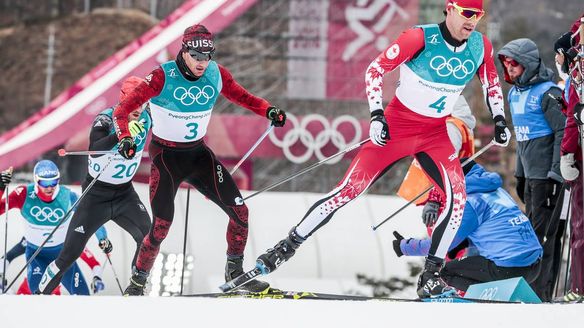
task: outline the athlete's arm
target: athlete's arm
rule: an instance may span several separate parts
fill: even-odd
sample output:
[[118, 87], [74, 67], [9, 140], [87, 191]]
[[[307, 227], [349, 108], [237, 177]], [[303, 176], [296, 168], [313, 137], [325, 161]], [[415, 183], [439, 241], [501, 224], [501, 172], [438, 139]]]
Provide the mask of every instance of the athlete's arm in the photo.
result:
[[493, 118], [500, 115], [505, 117], [503, 95], [496, 68], [493, 57], [493, 48], [491, 42], [483, 35], [484, 49], [484, 57], [483, 62], [476, 71], [482, 85], [486, 103], [489, 110]]
[[142, 105], [152, 98], [160, 94], [163, 88], [165, 80], [165, 74], [162, 68], [158, 67], [145, 77], [145, 81], [141, 83], [127, 95], [126, 99], [118, 104], [115, 108], [113, 114], [113, 122], [116, 130], [116, 134], [119, 140], [125, 137], [131, 137], [128, 127], [128, 115], [136, 109], [143, 110]]
[[110, 116], [103, 114], [99, 114], [94, 120], [90, 133], [89, 150], [110, 150], [119, 142], [115, 133], [111, 134], [112, 128], [114, 127], [112, 118]]
[[252, 94], [235, 81], [232, 75], [225, 67], [218, 65], [222, 80], [223, 86], [221, 92], [222, 95], [232, 102], [238, 105], [248, 109], [261, 116], [266, 116], [266, 109], [272, 105], [266, 100]]
[[424, 48], [425, 43], [424, 38], [424, 31], [420, 28], [414, 28], [405, 31], [383, 52], [370, 64], [366, 71], [365, 77], [366, 87], [366, 93], [369, 104], [370, 111], [379, 110], [383, 110], [382, 99], [383, 79], [383, 75], [394, 70], [403, 63], [416, 57]]
[[[22, 209], [26, 199], [27, 191], [27, 187], [24, 185], [20, 185], [15, 189], [8, 195], [9, 209], [17, 208], [18, 209]], [[4, 190], [0, 190], [0, 200], [1, 198], [0, 214], [5, 214], [5, 207]]]

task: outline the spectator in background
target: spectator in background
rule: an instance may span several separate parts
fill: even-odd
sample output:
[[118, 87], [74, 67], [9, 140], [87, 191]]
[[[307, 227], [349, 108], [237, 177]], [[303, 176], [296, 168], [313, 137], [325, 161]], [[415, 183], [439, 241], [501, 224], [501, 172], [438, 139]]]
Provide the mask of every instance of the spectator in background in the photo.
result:
[[515, 175], [517, 179], [517, 193], [522, 202], [526, 203], [526, 212], [532, 224], [539, 241], [544, 248], [544, 256], [542, 262], [542, 272], [533, 285], [535, 291], [542, 300], [550, 301], [552, 297], [551, 282], [555, 237], [560, 218], [552, 216], [563, 182], [560, 170], [560, 147], [566, 119], [562, 112], [561, 96], [563, 91], [555, 84], [553, 71], [545, 66], [540, 57], [537, 45], [531, 39], [521, 38], [507, 43], [498, 53], [498, 57], [504, 67], [505, 81], [513, 85], [509, 92], [508, 97], [517, 143], [517, 165]]
[[[584, 72], [574, 70], [567, 87], [567, 121], [561, 147], [561, 170], [563, 178], [569, 182], [571, 189], [571, 233], [570, 244], [572, 263], [570, 267], [571, 281], [570, 291], [558, 301], [571, 302], [582, 302], [584, 298], [584, 238], [583, 193], [582, 166], [582, 147], [579, 142], [580, 138], [579, 128], [582, 124], [583, 99], [584, 95], [578, 95], [573, 78], [578, 75], [582, 76]], [[572, 26], [569, 32], [564, 34], [556, 43], [557, 52], [561, 54], [559, 60], [565, 73], [569, 73], [574, 66], [578, 51], [576, 47], [580, 40], [578, 32], [580, 25], [580, 18]]]
[[[472, 161], [464, 167], [467, 195], [467, 200], [460, 226], [449, 250], [457, 249], [461, 244], [467, 243], [479, 254], [452, 261], [446, 263], [440, 274], [447, 284], [461, 291], [466, 291], [470, 285], [480, 283], [516, 277], [523, 277], [530, 283], [537, 277], [540, 267], [540, 261], [542, 254], [542, 250], [529, 220], [521, 211], [511, 197], [502, 187], [502, 180], [499, 174], [494, 172], [487, 172], [482, 166]], [[412, 256], [426, 256], [429, 251], [431, 242], [430, 238], [422, 239], [406, 239], [394, 230], [393, 248], [398, 257], [403, 255]]]

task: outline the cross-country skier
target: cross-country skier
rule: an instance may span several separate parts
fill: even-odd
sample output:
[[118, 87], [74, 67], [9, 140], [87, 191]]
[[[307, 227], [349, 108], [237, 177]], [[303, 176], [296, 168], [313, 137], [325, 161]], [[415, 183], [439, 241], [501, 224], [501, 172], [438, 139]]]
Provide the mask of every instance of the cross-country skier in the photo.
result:
[[[498, 173], [486, 171], [482, 166], [472, 161], [464, 167], [467, 197], [461, 224], [449, 248], [451, 250], [468, 240], [473, 250], [473, 254], [468, 254], [464, 258], [447, 262], [440, 273], [441, 278], [449, 285], [461, 291], [465, 291], [473, 284], [517, 277], [523, 277], [531, 284], [538, 275], [541, 265], [542, 249], [530, 221], [521, 211], [510, 195], [502, 187], [502, 179]], [[406, 239], [398, 233], [394, 232], [393, 248], [398, 256], [427, 256], [433, 242], [429, 239]]]
[[[495, 142], [501, 146], [507, 146], [511, 136], [504, 117], [503, 96], [494, 62], [492, 45], [486, 37], [473, 30], [484, 13], [482, 0], [447, 0], [445, 10], [446, 19], [443, 23], [415, 27], [406, 31], [370, 64], [366, 72], [366, 92], [371, 114], [370, 135], [371, 141], [365, 144], [353, 160], [345, 176], [333, 191], [315, 203], [297, 226], [293, 227], [288, 236], [258, 258], [257, 265], [264, 273], [271, 272], [294, 255], [296, 249], [311, 235], [330, 220], [336, 211], [360, 195], [398, 160], [407, 156], [414, 156], [446, 201], [445, 209], [437, 220], [425, 266], [418, 282], [418, 293], [421, 298], [445, 294], [449, 286], [440, 278], [440, 271], [446, 254], [459, 227], [466, 199], [463, 175], [459, 161], [447, 133], [445, 121], [466, 84], [477, 74], [483, 86], [486, 102], [495, 123]], [[400, 68], [400, 80], [394, 97], [384, 111], [382, 104], [383, 75]]]
[[[91, 269], [93, 274], [93, 278], [90, 287], [94, 294], [95, 294], [104, 289], [105, 285], [101, 277], [102, 276], [103, 268], [99, 262], [88, 248], [85, 248], [84, 252], [82, 253], [81, 258]], [[6, 254], [6, 267], [16, 258], [25, 254], [27, 242], [24, 236], [20, 241], [11, 248]], [[32, 294], [28, 285], [28, 281], [25, 277], [18, 289], [16, 293], [18, 295], [28, 295]], [[2, 284], [6, 285], [6, 281], [1, 279], [7, 269], [4, 266], [3, 255], [0, 259], [0, 289], [2, 289]], [[53, 295], [61, 295], [60, 286], [59, 286], [53, 291]]]
[[[25, 236], [27, 243], [25, 253], [27, 261], [55, 228], [61, 220], [66, 219], [47, 242], [27, 268], [27, 278], [31, 292], [36, 293], [41, 282], [42, 274], [46, 268], [57, 256], [63, 247], [66, 232], [71, 221], [70, 216], [64, 217], [79, 197], [66, 186], [59, 185], [60, 173], [58, 167], [51, 160], [42, 160], [36, 164], [33, 171], [34, 177], [34, 183], [18, 186], [8, 195], [9, 209], [15, 208], [20, 209], [22, 215], [26, 222], [25, 231]], [[63, 275], [63, 285], [71, 295], [89, 295], [89, 290], [84, 277], [78, 265], [74, 263]], [[6, 186], [11, 180], [11, 173], [5, 171], [0, 174], [0, 198], [2, 198]], [[94, 232], [100, 244], [110, 244], [105, 228], [101, 227]], [[4, 206], [0, 206], [0, 215], [5, 212]]]
[[[40, 289], [43, 294], [50, 294], [59, 283], [63, 272], [75, 262], [77, 258], [81, 255], [90, 235], [99, 227], [111, 220], [128, 232], [136, 242], [136, 250], [131, 265], [135, 264], [140, 244], [150, 228], [151, 221], [146, 209], [134, 189], [131, 181], [137, 170], [140, 163], [147, 136], [151, 126], [150, 114], [146, 110], [142, 111], [134, 110], [128, 116], [131, 136], [137, 145], [136, 156], [132, 159], [125, 159], [117, 154], [89, 156], [88, 165], [88, 174], [83, 185], [84, 190], [98, 174], [102, 172], [98, 179], [80, 202], [71, 222], [62, 250], [58, 257], [47, 269]], [[91, 130], [89, 150], [116, 150], [118, 142], [112, 119], [113, 107], [103, 111], [95, 117]], [[120, 101], [124, 100], [143, 80], [132, 75], [123, 82], [120, 92]], [[106, 245], [100, 245], [108, 257], [112, 249], [111, 243]]]
[[[242, 262], [248, 234], [248, 207], [241, 201], [241, 194], [228, 171], [203, 141], [215, 103], [220, 93], [232, 102], [269, 119], [277, 127], [284, 126], [286, 117], [284, 111], [272, 105], [267, 101], [250, 93], [237, 83], [227, 69], [212, 60], [215, 51], [213, 34], [202, 25], [198, 24], [185, 29], [183, 37], [182, 47], [175, 60], [167, 62], [153, 70], [146, 78], [146, 82], [139, 85], [114, 111], [114, 122], [120, 142], [119, 151], [125, 158], [133, 158], [135, 151], [135, 144], [129, 133], [127, 115], [149, 99], [153, 120], [153, 135], [149, 150], [152, 161], [150, 183], [150, 198], [153, 215], [153, 226], [143, 242], [130, 283], [125, 293], [129, 295], [142, 295], [146, 281], [162, 242], [166, 237], [174, 218], [174, 198], [181, 182], [186, 181], [219, 206], [229, 217], [227, 232], [227, 260], [224, 279], [229, 280], [243, 273]], [[246, 287], [249, 291], [260, 292], [268, 289], [269, 285], [264, 282], [256, 281]]]

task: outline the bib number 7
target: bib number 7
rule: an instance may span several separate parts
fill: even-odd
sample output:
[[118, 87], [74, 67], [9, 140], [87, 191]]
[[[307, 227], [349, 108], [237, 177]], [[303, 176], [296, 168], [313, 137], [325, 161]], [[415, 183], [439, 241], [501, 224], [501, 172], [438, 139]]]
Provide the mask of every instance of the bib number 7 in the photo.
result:
[[438, 113], [440, 113], [445, 109], [446, 101], [446, 96], [443, 96], [438, 99], [438, 100], [428, 106], [431, 108], [436, 109]]

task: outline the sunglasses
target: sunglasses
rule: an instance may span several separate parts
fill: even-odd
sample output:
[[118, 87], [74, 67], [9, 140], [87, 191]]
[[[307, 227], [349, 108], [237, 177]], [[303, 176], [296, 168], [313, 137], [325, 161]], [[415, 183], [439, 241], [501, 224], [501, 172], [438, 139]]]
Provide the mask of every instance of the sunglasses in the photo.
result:
[[196, 50], [192, 49], [187, 49], [188, 52], [191, 57], [196, 60], [201, 61], [208, 61], [212, 59], [214, 52], [214, 50], [212, 50], [208, 52], [200, 52]]
[[59, 184], [59, 179], [53, 179], [51, 180], [38, 180], [38, 185], [44, 188], [55, 187]]
[[504, 62], [506, 64], [512, 67], [516, 67], [520, 65], [517, 61], [511, 58], [507, 57], [505, 57]]
[[451, 4], [456, 11], [457, 11], [459, 15], [467, 19], [471, 19], [474, 17], [477, 21], [481, 19], [484, 15], [485, 13], [483, 10], [474, 8], [467, 8], [457, 5], [457, 3], [453, 2]]

